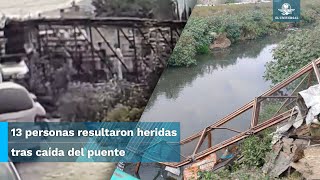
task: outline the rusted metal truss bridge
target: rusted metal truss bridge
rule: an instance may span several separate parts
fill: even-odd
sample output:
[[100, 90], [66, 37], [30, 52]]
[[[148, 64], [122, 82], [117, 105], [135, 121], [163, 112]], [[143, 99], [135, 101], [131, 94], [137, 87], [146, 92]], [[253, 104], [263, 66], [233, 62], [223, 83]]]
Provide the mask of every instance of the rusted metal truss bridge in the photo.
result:
[[[192, 152], [186, 155], [181, 155], [183, 160], [177, 163], [162, 163], [162, 164], [173, 167], [179, 167], [184, 166], [202, 159], [211, 154], [219, 151], [240, 141], [249, 136], [260, 132], [268, 128], [287, 120], [297, 113], [292, 109], [298, 97], [297, 95], [300, 90], [304, 90], [314, 84], [311, 83], [320, 83], [320, 75], [318, 67], [320, 63], [320, 59], [318, 59], [313, 61], [280, 83], [270, 89], [261, 95], [225, 117], [217, 121], [213, 124], [205, 128], [201, 131], [181, 141], [181, 148], [188, 145], [190, 150], [192, 148]], [[249, 111], [251, 109], [250, 125], [248, 129], [242, 131], [227, 127], [227, 123], [234, 121], [240, 116]], [[269, 118], [265, 119], [260, 118], [264, 101], [265, 102], [280, 102], [283, 100], [276, 113]], [[215, 137], [211, 135], [218, 130], [231, 131], [237, 134], [230, 138], [228, 138], [220, 142], [213, 143]], [[279, 95], [281, 91], [286, 92], [285, 95]], [[245, 123], [244, 119], [239, 119]]]

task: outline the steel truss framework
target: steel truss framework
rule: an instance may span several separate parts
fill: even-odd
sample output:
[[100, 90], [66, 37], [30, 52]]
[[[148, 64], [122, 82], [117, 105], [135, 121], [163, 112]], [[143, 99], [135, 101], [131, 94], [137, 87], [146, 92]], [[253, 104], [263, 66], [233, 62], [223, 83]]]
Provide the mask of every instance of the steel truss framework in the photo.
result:
[[[95, 44], [92, 31], [96, 31], [99, 36], [107, 46], [107, 51], [112, 53], [107, 55], [112, 58], [115, 58], [120, 61], [124, 69], [128, 71], [128, 67], [117, 54], [112, 44], [108, 39], [112, 38], [102, 33], [102, 30], [112, 29], [116, 29], [117, 33], [117, 44], [121, 44], [121, 40], [120, 36], [123, 36], [125, 40], [133, 49], [133, 53], [132, 57], [134, 66], [136, 61], [139, 57], [138, 49], [141, 38], [145, 40], [146, 45], [151, 48], [152, 52], [156, 55], [156, 48], [154, 43], [150, 42], [150, 39], [146, 35], [149, 29], [155, 29], [159, 34], [165, 46], [170, 47], [172, 51], [176, 42], [180, 35], [183, 28], [187, 21], [160, 21], [152, 19], [134, 18], [126, 18], [110, 17], [108, 18], [75, 18], [41, 19], [31, 19], [22, 21], [18, 20], [10, 20], [7, 25], [13, 26], [21, 28], [24, 27], [36, 29], [38, 32], [45, 31], [45, 34], [41, 37], [38, 33], [36, 39], [38, 46], [38, 50], [41, 56], [48, 55], [48, 52], [44, 52], [43, 50], [51, 46], [48, 43], [48, 31], [52, 31], [58, 27], [67, 27], [82, 34], [86, 43], [92, 52], [86, 54], [87, 59], [92, 59], [99, 58], [103, 64], [104, 63], [103, 58], [97, 51], [94, 44]], [[77, 52], [81, 51], [77, 47], [81, 40], [75, 36], [67, 40], [74, 43], [73, 51]], [[68, 45], [62, 44], [63, 48], [71, 54], [70, 49], [71, 49]], [[123, 30], [129, 28], [132, 32], [131, 36]], [[88, 36], [84, 35], [82, 29], [86, 29], [88, 32]], [[63, 41], [63, 39], [57, 39], [57, 41]], [[168, 29], [168, 31], [164, 31], [164, 29]], [[74, 59], [72, 56], [68, 58]], [[110, 67], [106, 67], [110, 69]]]
[[[185, 145], [189, 143], [195, 142], [198, 138], [198, 140], [194, 148], [193, 153], [185, 157], [181, 162], [175, 163], [161, 163], [173, 167], [179, 167], [187, 165], [195, 161], [200, 160], [209, 155], [238, 142], [249, 136], [260, 132], [270, 127], [289, 119], [293, 115], [297, 113], [291, 109], [282, 113], [279, 112], [287, 106], [299, 98], [293, 94], [296, 94], [299, 87], [308, 79], [307, 86], [309, 87], [311, 86], [312, 76], [313, 72], [315, 74], [317, 81], [320, 85], [320, 75], [318, 67], [320, 63], [320, 58], [313, 61], [283, 81], [267, 91], [260, 96], [251, 101], [243, 106], [232, 113], [221, 119], [215, 123], [205, 128], [201, 131], [181, 141], [180, 145]], [[271, 118], [267, 120], [260, 123], [258, 122], [260, 113], [260, 107], [261, 103], [268, 99], [281, 99], [285, 100], [275, 115]], [[235, 118], [246, 112], [251, 109], [252, 109], [251, 121], [250, 128], [242, 132], [231, 128], [223, 127], [226, 123], [235, 120]], [[229, 139], [214, 145], [212, 145], [212, 132], [218, 129], [222, 129], [238, 133], [238, 134]], [[284, 88], [294, 81], [303, 76], [305, 75], [295, 88], [290, 95], [286, 96], [277, 96], [275, 93]], [[199, 150], [206, 138], [207, 137], [208, 141], [206, 149], [199, 152]], [[289, 102], [291, 99], [291, 103]]]

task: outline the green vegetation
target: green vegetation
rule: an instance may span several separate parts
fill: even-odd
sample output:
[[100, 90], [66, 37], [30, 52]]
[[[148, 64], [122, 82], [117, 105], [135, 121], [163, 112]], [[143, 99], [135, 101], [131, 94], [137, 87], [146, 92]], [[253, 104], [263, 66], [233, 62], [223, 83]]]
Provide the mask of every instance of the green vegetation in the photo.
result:
[[241, 153], [243, 156], [242, 162], [241, 163], [247, 167], [252, 168], [258, 168], [263, 166], [265, 162], [265, 158], [267, 153], [271, 150], [271, 137], [268, 133], [268, 131], [264, 131], [260, 136], [252, 136], [245, 139], [241, 144], [240, 149]]
[[125, 106], [119, 106], [110, 111], [107, 115], [103, 120], [103, 121], [108, 122], [116, 122], [114, 121], [121, 122], [129, 122], [138, 121], [144, 109], [142, 108], [132, 108]]
[[149, 90], [142, 86], [125, 81], [110, 81], [102, 85], [96, 86], [86, 83], [70, 83], [68, 87], [68, 91], [59, 98], [57, 104], [59, 104], [58, 111], [63, 121], [76, 121], [83, 122], [88, 121], [97, 122], [134, 121], [138, 121], [144, 109], [144, 107], [150, 95]]
[[261, 123], [265, 121], [270, 119], [271, 118], [275, 115], [281, 106], [282, 105], [281, 100], [280, 102], [278, 98], [276, 101], [265, 101], [261, 106], [259, 117], [259, 123]]
[[231, 170], [223, 169], [218, 171], [214, 173], [212, 172], [203, 172], [199, 173], [200, 178], [198, 179], [203, 180], [231, 180], [235, 179], [242, 180], [270, 180], [271, 178], [263, 173], [260, 169], [256, 168], [251, 168], [253, 169], [244, 169], [233, 172], [229, 171]]
[[291, 34], [283, 41], [279, 45], [275, 50], [273, 56], [274, 56], [274, 60], [270, 62], [266, 65], [265, 80], [271, 80], [275, 84], [280, 82], [293, 73], [307, 64], [311, 61], [316, 59], [320, 57], [320, 29], [319, 31], [320, 25], [314, 29], [301, 31]]
[[196, 55], [202, 54], [210, 52], [210, 45], [220, 34], [226, 34], [227, 38], [233, 43], [241, 42], [241, 41], [254, 39], [279, 32], [281, 32], [291, 26], [297, 27], [316, 22], [320, 11], [320, 4], [314, 0], [303, 0], [301, 10], [302, 8], [301, 22], [292, 24], [286, 23], [272, 22], [272, 4], [270, 3], [253, 4], [233, 5], [232, 4], [221, 6], [197, 7], [194, 9], [183, 32], [169, 61], [169, 66], [188, 66], [196, 64]]
[[270, 177], [262, 173], [261, 168], [265, 162], [265, 158], [268, 152], [271, 151], [271, 139], [270, 132], [267, 130], [256, 136], [251, 136], [247, 138], [240, 144], [241, 160], [235, 162], [227, 168], [226, 167], [216, 172], [200, 172], [199, 175], [201, 180], [208, 180], [229, 179], [238, 179], [242, 180], [257, 179], [261, 180], [266, 179], [270, 179]]
[[[179, 41], [179, 42], [176, 46], [169, 60], [169, 65], [174, 66], [180, 66], [185, 65], [183, 66], [188, 66], [192, 65], [196, 63], [196, 59], [193, 57], [195, 57], [197, 52], [194, 38], [187, 32], [184, 32], [182, 36], [180, 36]], [[183, 46], [179, 44], [184, 44]]]
[[[183, 38], [177, 44], [172, 56], [169, 60], [169, 65], [174, 66], [189, 66], [196, 63], [195, 55], [199, 54], [208, 53], [209, 51], [209, 47], [215, 36], [226, 32], [228, 38], [234, 43], [241, 40], [252, 39], [266, 35], [276, 29], [282, 29], [286, 28], [286, 24], [274, 23], [278, 25], [272, 25], [273, 23], [271, 17], [271, 11], [263, 10], [258, 10], [254, 5], [249, 11], [239, 12], [235, 17], [234, 13], [224, 12], [206, 17], [198, 16], [194, 15], [204, 7], [197, 7], [188, 22], [180, 38]], [[184, 39], [189, 39], [188, 44], [185, 44]], [[194, 54], [194, 48], [197, 51]]]

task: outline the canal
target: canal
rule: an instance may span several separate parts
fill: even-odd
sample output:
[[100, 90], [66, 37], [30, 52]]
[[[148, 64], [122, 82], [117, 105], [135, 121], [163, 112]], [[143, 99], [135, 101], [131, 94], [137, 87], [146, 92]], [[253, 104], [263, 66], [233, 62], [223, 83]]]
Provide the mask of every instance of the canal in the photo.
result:
[[[277, 37], [269, 37], [257, 40], [242, 42], [232, 46], [228, 50], [218, 51], [208, 55], [198, 56], [198, 62], [197, 66], [186, 68], [167, 68], [162, 75], [142, 116], [141, 121], [146, 122], [180, 122], [181, 130], [181, 140], [195, 133], [212, 124], [235, 110], [270, 88], [271, 82], [265, 81], [263, 77], [265, 70], [265, 64], [273, 59], [272, 55], [272, 51], [283, 37], [278, 35]], [[142, 180], [147, 179], [152, 179], [157, 176], [161, 168], [157, 166], [142, 165], [140, 171], [140, 177]], [[231, 123], [225, 126], [241, 130], [246, 130], [250, 125], [250, 111]], [[220, 133], [213, 133], [213, 139], [217, 143], [235, 135], [234, 133], [225, 131]], [[191, 149], [186, 150], [182, 148], [182, 153], [186, 155]], [[132, 172], [133, 167], [127, 169]]]
[[155, 122], [172, 121], [181, 123], [181, 138], [183, 139], [190, 135], [199, 131], [235, 110], [270, 88], [271, 83], [264, 80], [265, 64], [272, 59], [272, 49], [276, 47], [279, 37], [272, 37], [259, 40], [250, 41], [232, 46], [230, 49], [203, 56], [198, 56], [198, 65], [190, 68], [169, 68], [165, 70], [160, 79], [142, 116], [141, 121], [151, 121]]

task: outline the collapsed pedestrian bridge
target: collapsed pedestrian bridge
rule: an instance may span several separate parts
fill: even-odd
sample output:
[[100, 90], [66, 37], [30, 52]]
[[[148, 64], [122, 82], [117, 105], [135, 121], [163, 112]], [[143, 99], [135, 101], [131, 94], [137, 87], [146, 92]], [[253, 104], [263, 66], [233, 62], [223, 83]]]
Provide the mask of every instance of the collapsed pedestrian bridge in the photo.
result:
[[[212, 124], [201, 131], [188, 137], [180, 142], [181, 146], [181, 162], [173, 163], [161, 163], [174, 168], [189, 166], [191, 163], [205, 161], [205, 158], [213, 154], [222, 154], [222, 150], [240, 142], [247, 137], [253, 134], [256, 134], [270, 127], [287, 121], [293, 116], [297, 114], [297, 112], [294, 107], [299, 97], [298, 92], [307, 88], [315, 84], [320, 84], [320, 74], [319, 70], [320, 58], [311, 62], [283, 81], [270, 89], [261, 95], [230, 114]], [[245, 130], [239, 130], [233, 127], [231, 123], [237, 121], [243, 123], [248, 123], [248, 128]], [[267, 112], [268, 117], [265, 117], [265, 109], [268, 104], [274, 106], [278, 107], [278, 110], [274, 113]], [[221, 133], [226, 136], [221, 141]], [[232, 132], [230, 136], [226, 134], [227, 131]], [[255, 87], [247, 87], [251, 89]], [[214, 168], [210, 166], [206, 168]], [[219, 138], [220, 140], [215, 140]]]

